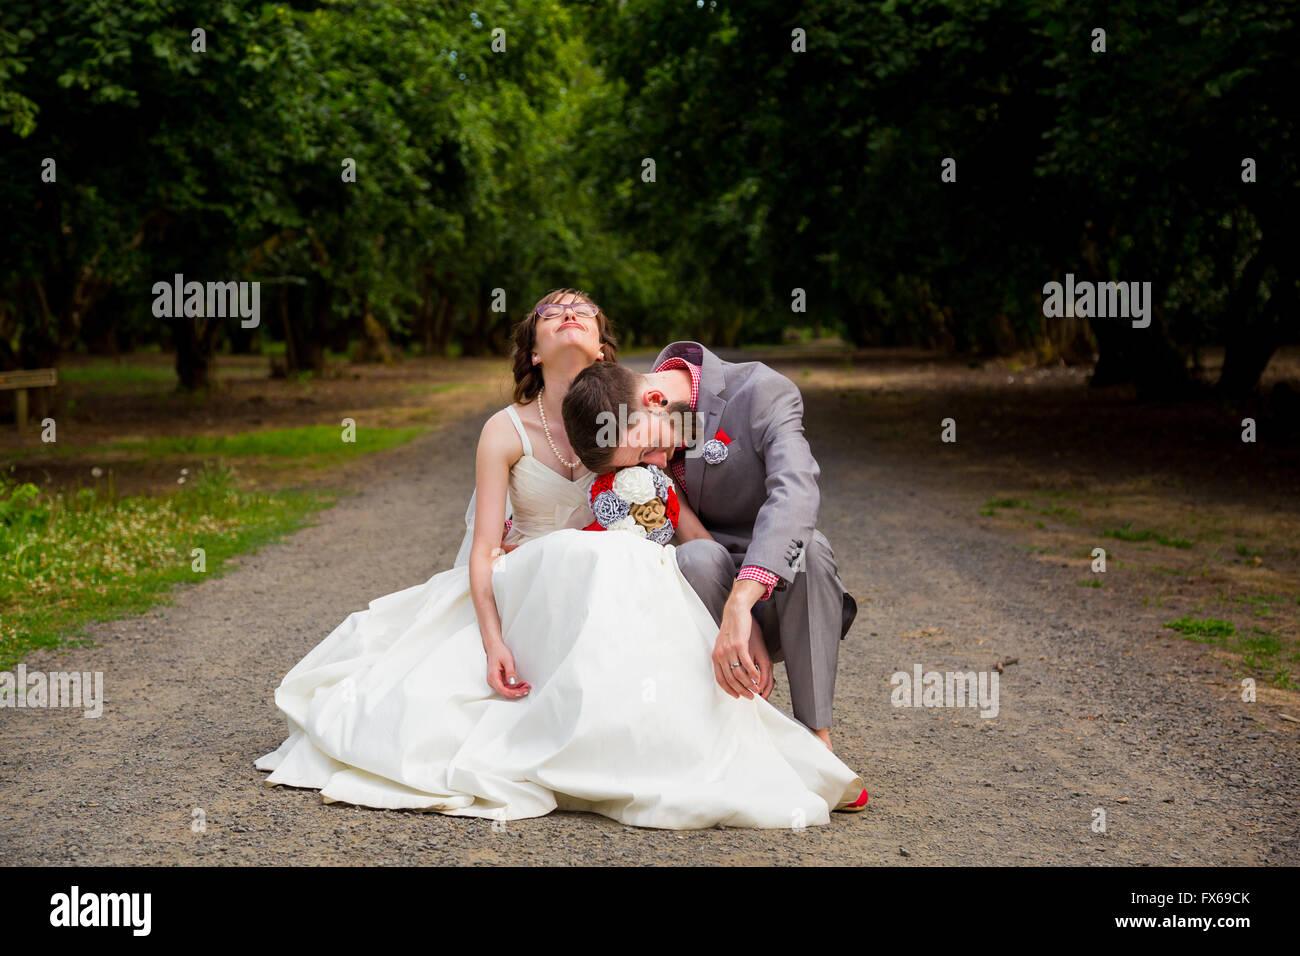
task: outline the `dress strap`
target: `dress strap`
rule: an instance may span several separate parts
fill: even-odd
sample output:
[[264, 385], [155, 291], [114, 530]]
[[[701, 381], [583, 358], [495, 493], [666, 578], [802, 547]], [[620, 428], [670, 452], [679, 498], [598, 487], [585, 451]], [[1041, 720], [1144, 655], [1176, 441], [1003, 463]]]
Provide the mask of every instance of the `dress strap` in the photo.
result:
[[532, 451], [529, 439], [516, 410], [513, 404], [506, 407], [506, 410], [514, 423], [515, 427], [518, 432], [522, 442], [525, 455], [532, 457]]

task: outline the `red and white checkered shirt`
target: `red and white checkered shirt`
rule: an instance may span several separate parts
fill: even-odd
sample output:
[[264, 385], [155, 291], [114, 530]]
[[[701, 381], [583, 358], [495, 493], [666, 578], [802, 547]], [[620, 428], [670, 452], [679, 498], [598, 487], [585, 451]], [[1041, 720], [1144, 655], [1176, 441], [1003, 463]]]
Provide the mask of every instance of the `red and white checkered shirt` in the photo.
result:
[[[690, 374], [692, 383], [690, 405], [692, 411], [696, 410], [700, 382], [701, 368], [680, 357], [674, 357], [667, 360], [656, 368], [655, 372], [677, 369], [684, 369]], [[758, 581], [766, 586], [766, 590], [759, 600], [769, 599], [779, 579], [775, 574], [763, 568], [747, 565], [738, 572], [736, 580], [748, 579]], [[676, 482], [684, 491], [685, 487], [685, 457], [682, 446], [670, 460], [670, 469]]]

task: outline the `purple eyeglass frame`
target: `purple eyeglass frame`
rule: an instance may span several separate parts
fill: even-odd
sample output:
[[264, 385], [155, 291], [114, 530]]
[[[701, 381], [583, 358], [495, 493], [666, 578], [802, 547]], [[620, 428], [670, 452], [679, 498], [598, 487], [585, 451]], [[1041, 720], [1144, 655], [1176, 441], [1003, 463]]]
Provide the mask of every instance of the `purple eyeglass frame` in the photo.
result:
[[546, 318], [542, 314], [542, 309], [557, 306], [561, 307], [563, 310], [559, 315], [563, 315], [569, 311], [573, 311], [576, 316], [578, 314], [575, 307], [579, 305], [585, 305], [597, 311], [590, 316], [582, 316], [586, 318], [595, 318], [599, 313], [599, 308], [593, 304], [588, 302], [571, 302], [569, 303], [550, 303], [537, 307], [534, 311], [539, 318]]

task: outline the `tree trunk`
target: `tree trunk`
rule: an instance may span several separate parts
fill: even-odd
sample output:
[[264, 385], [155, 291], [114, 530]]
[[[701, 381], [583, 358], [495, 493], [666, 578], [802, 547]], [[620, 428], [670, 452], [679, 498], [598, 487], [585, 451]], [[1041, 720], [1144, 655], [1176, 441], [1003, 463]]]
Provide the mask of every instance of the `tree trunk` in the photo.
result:
[[178, 391], [192, 391], [209, 388], [213, 354], [213, 345], [217, 324], [200, 316], [181, 316], [173, 319], [174, 339], [176, 350], [175, 368], [178, 379]]
[[238, 322], [229, 327], [228, 332], [232, 354], [248, 355], [252, 353], [252, 345], [257, 332], [257, 328], [244, 328], [242, 322]]
[[90, 353], [96, 355], [116, 356], [119, 352], [118, 343], [118, 332], [125, 312], [126, 300], [119, 290], [112, 290], [94, 308], [89, 310], [82, 320], [82, 336]]
[[272, 362], [273, 377], [277, 377], [277, 372], [282, 372], [287, 375], [290, 371], [298, 367], [291, 309], [290, 293], [288, 284], [280, 284], [278, 298], [281, 317], [283, 334], [285, 345], [285, 354], [282, 367], [278, 362]]
[[1235, 336], [1226, 346], [1223, 366], [1218, 380], [1215, 385], [1215, 391], [1224, 398], [1237, 399], [1247, 397], [1253, 392], [1279, 343], [1274, 336], [1267, 334], [1265, 330], [1257, 329], [1248, 332], [1243, 332]]
[[880, 345], [882, 322], [882, 318], [875, 305], [861, 305], [849, 304], [844, 308], [846, 332], [851, 343], [858, 347], [870, 347]]
[[373, 315], [367, 302], [362, 322], [361, 336], [357, 344], [352, 361], [356, 363], [373, 363], [392, 364], [398, 359], [386, 330]]
[[[1138, 401], [1188, 398], [1194, 391], [1186, 360], [1167, 332], [1163, 302], [1149, 302], [1150, 324], [1145, 328], [1133, 328], [1129, 319], [1113, 317], [1087, 319], [1098, 345], [1098, 361], [1088, 384], [1092, 387], [1129, 383], [1136, 387]], [[1129, 256], [1123, 267], [1134, 275], [1150, 275], [1153, 299], [1163, 294], [1172, 275], [1176, 250], [1171, 245], [1162, 252], [1157, 251], [1154, 263], [1145, 257]], [[1080, 241], [1080, 255], [1086, 265], [1085, 279], [1094, 282], [1108, 281], [1102, 248], [1086, 230]], [[1109, 216], [1110, 226], [1101, 234], [1108, 249], [1118, 230], [1118, 218]], [[1180, 221], [1177, 202], [1170, 221]]]
[[1274, 291], [1262, 312], [1251, 321], [1245, 318], [1235, 326], [1233, 334], [1225, 345], [1224, 363], [1214, 390], [1222, 397], [1235, 400], [1247, 397], [1254, 391], [1272, 356], [1284, 340], [1284, 316], [1294, 316], [1300, 301], [1296, 286], [1296, 278], [1291, 269], [1279, 269], [1278, 280]]
[[435, 294], [432, 263], [425, 262], [421, 264], [417, 281], [417, 290], [419, 298], [414, 325], [415, 331], [420, 343], [421, 354], [427, 356], [432, 354], [434, 346]]
[[305, 341], [300, 343], [300, 354], [306, 356], [306, 367], [318, 374], [324, 373], [325, 367], [324, 334], [327, 327], [332, 293], [331, 288], [323, 283], [318, 282], [316, 295], [310, 298], [304, 290], [304, 299], [309, 301], [306, 307], [311, 308], [310, 299], [314, 297], [314, 312], [311, 327], [304, 329]]
[[1144, 401], [1187, 397], [1192, 390], [1185, 359], [1168, 338], [1164, 330], [1164, 308], [1153, 304], [1150, 326], [1144, 329], [1135, 329], [1128, 325], [1128, 319], [1102, 318], [1088, 321], [1099, 344], [1099, 357], [1089, 384], [1092, 388], [1120, 384], [1136, 385], [1138, 399]]
[[[18, 306], [21, 335], [18, 356], [19, 368], [41, 368], [55, 365], [60, 354], [55, 327], [55, 321], [48, 304], [42, 281], [38, 278], [24, 283], [20, 293]], [[27, 316], [25, 320], [20, 317]]]
[[473, 306], [470, 325], [462, 338], [462, 354], [466, 356], [480, 356], [488, 353], [490, 349], [490, 329], [491, 315], [488, 296], [485, 292], [478, 295]]
[[452, 301], [445, 293], [440, 292], [438, 307], [434, 319], [433, 343], [438, 355], [447, 355], [450, 347], [452, 331]]
[[284, 369], [286, 374], [309, 370], [320, 374], [324, 369], [324, 347], [320, 331], [324, 326], [330, 303], [330, 290], [321, 284], [315, 296], [310, 295], [310, 286], [285, 282], [281, 287], [280, 294], [281, 311], [286, 345]]

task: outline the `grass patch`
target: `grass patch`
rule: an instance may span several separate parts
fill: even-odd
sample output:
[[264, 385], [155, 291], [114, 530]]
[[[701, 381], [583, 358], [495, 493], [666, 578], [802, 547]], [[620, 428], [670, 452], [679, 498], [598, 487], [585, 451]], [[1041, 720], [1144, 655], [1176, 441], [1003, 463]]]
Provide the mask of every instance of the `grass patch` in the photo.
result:
[[1139, 542], [1153, 540], [1165, 546], [1186, 550], [1193, 547], [1194, 543], [1186, 539], [1169, 537], [1149, 529], [1133, 529], [1132, 521], [1120, 527], [1101, 531], [1103, 536], [1131, 542]]
[[342, 442], [343, 427], [323, 425], [241, 432], [230, 435], [161, 436], [108, 443], [80, 453], [85, 454], [97, 451], [138, 451], [149, 457], [177, 455], [269, 456], [298, 458], [352, 456], [385, 450], [408, 442], [425, 430], [419, 427], [390, 428], [378, 427], [357, 427], [354, 442]]
[[176, 382], [176, 373], [173, 367], [161, 365], [145, 365], [111, 361], [98, 361], [81, 365], [58, 368], [59, 383], [96, 385], [110, 388], [143, 384], [168, 384]]
[[[270, 357], [285, 357], [287, 350], [285, 340], [272, 340], [263, 338], [260, 342], [256, 352], [257, 356]], [[350, 358], [350, 351], [338, 351], [327, 347], [323, 353], [326, 360], [345, 361]]]
[[1012, 508], [1018, 508], [1029, 509], [1033, 506], [1027, 501], [1010, 498], [992, 498], [985, 502], [979, 512], [980, 516], [995, 516], [997, 513], [996, 509], [1001, 508], [1007, 509]]
[[1166, 622], [1164, 626], [1179, 632], [1190, 639], [1203, 643], [1226, 645], [1229, 639], [1236, 635], [1235, 626], [1230, 622], [1215, 618], [1195, 619], [1185, 616], [1174, 621]]
[[[980, 516], [995, 516], [998, 509], [1014, 509], [1035, 510], [1035, 506], [1028, 500], [1008, 497], [991, 498], [984, 503], [979, 512]], [[1080, 516], [1074, 509], [1058, 504], [1054, 504], [1036, 510], [1039, 515], [1056, 518], [1066, 523], [1076, 523], [1080, 522]], [[1048, 497], [1060, 497], [1060, 493], [1047, 492]], [[1041, 529], [1045, 527], [1040, 519], [1034, 526]]]
[[1039, 514], [1044, 516], [1055, 517], [1068, 522], [1077, 522], [1079, 519], [1079, 515], [1074, 509], [1059, 505], [1055, 505], [1044, 509], [1040, 509]]
[[[355, 441], [343, 442], [343, 426], [314, 425], [289, 428], [256, 430], [224, 435], [174, 435], [127, 439], [111, 442], [79, 446], [62, 443], [45, 443], [23, 452], [21, 459], [38, 459], [44, 455], [84, 458], [119, 451], [135, 453], [140, 459], [163, 458], [170, 456], [243, 457], [266, 457], [282, 459], [300, 459], [317, 466], [325, 466], [365, 454], [382, 451], [407, 443], [427, 430], [427, 426], [383, 427], [356, 427]], [[17, 460], [13, 455], [2, 461]]]
[[[1165, 623], [1165, 627], [1175, 630], [1191, 640], [1226, 648], [1238, 654], [1244, 667], [1256, 673], [1263, 673], [1268, 681], [1283, 688], [1294, 689], [1296, 685], [1290, 668], [1283, 658], [1284, 642], [1270, 632], [1253, 625], [1248, 632], [1242, 633], [1231, 622], [1216, 618], [1194, 619], [1187, 616]], [[1295, 660], [1297, 655], [1292, 653], [1288, 659]]]
[[1284, 603], [1286, 599], [1283, 595], [1273, 594], [1263, 594], [1261, 595], [1240, 595], [1234, 598], [1236, 602], [1251, 610], [1254, 616], [1259, 617], [1271, 616], [1274, 603]]
[[407, 392], [413, 394], [439, 394], [464, 389], [468, 387], [466, 383], [438, 383], [436, 384], [416, 384], [405, 387]]
[[1099, 588], [1103, 587], [1103, 583], [1100, 579], [1092, 578], [1086, 578], [1080, 579], [1076, 582], [1077, 586]]
[[1028, 509], [1032, 507], [1028, 501], [1010, 498], [994, 498], [986, 501], [983, 507], [988, 509], [1003, 508], [1023, 508]]
[[[77, 638], [86, 622], [109, 620], [144, 611], [157, 603], [169, 603], [165, 592], [174, 584], [221, 573], [230, 557], [253, 550], [301, 526], [310, 515], [334, 503], [335, 494], [286, 491], [267, 493], [242, 492], [235, 486], [233, 468], [208, 464], [177, 492], [163, 496], [116, 498], [112, 491], [86, 487], [73, 494], [42, 492], [37, 486], [0, 475], [0, 623], [0, 669], [9, 669], [33, 649], [59, 646]], [[203, 548], [206, 571], [194, 570], [196, 547]]]

